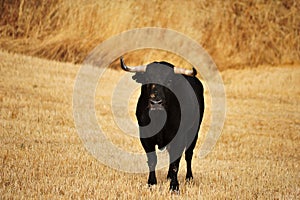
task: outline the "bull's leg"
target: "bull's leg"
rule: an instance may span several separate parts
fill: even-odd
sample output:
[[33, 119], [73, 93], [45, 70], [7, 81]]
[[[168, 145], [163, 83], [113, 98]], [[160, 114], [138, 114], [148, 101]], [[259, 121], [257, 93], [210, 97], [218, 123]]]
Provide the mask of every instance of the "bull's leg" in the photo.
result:
[[157, 182], [155, 171], [156, 166], [157, 162], [157, 158], [155, 150], [155, 146], [151, 141], [146, 138], [141, 138], [141, 142], [144, 149], [147, 154], [147, 161], [149, 169], [148, 185], [150, 186], [158, 183]]
[[187, 164], [187, 168], [186, 179], [188, 181], [194, 178], [193, 177], [191, 166], [193, 154], [193, 151], [195, 147], [197, 140], [197, 135], [196, 135], [193, 141], [190, 146], [186, 149], [185, 154], [185, 159]]
[[155, 152], [155, 148], [152, 152], [147, 153], [148, 163], [149, 171], [148, 184], [149, 186], [157, 184], [156, 174], [155, 173], [155, 169], [157, 162], [157, 157]]
[[186, 150], [185, 155], [185, 159], [187, 164], [187, 168], [186, 179], [188, 181], [194, 178], [193, 177], [191, 166], [192, 158], [193, 154], [193, 150], [192, 148], [188, 148], [190, 149]]
[[179, 166], [180, 161], [181, 157], [179, 158], [170, 164], [168, 175], [171, 180], [170, 181], [170, 190], [173, 191], [178, 191], [179, 189], [179, 184], [177, 176], [178, 176]]
[[182, 143], [174, 143], [177, 145], [172, 145], [170, 148], [169, 152], [170, 164], [168, 174], [168, 178], [171, 179], [170, 182], [170, 190], [173, 191], [178, 191], [179, 189], [179, 184], [177, 176], [178, 175], [179, 167], [180, 160], [184, 149]]

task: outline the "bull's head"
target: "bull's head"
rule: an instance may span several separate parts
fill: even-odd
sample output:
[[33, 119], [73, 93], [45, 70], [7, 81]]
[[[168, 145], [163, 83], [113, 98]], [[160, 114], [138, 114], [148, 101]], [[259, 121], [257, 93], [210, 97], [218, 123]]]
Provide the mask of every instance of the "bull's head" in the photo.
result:
[[133, 67], [125, 65], [123, 58], [121, 56], [120, 60], [122, 69], [128, 72], [136, 73], [134, 74], [133, 79], [142, 84], [142, 95], [147, 98], [147, 107], [151, 110], [160, 110], [164, 109], [168, 106], [168, 102], [174, 101], [174, 95], [170, 89], [176, 87], [177, 81], [180, 75], [192, 76], [196, 76], [196, 70], [193, 68], [192, 70], [181, 68], [175, 67], [171, 64], [166, 62], [154, 62], [150, 64], [141, 66], [137, 66]]

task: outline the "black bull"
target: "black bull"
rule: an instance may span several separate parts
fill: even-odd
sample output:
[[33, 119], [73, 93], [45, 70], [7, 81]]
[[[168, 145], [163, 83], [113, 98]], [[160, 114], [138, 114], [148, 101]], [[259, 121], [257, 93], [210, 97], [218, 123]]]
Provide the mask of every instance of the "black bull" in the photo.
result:
[[157, 183], [155, 172], [155, 168], [157, 163], [157, 157], [155, 151], [156, 144], [160, 150], [165, 148], [168, 150], [170, 162], [167, 178], [171, 179], [170, 186], [170, 190], [179, 190], [179, 185], [177, 177], [181, 157], [185, 148], [185, 159], [187, 163], [187, 168], [186, 179], [189, 180], [193, 178], [191, 167], [193, 152], [198, 137], [198, 133], [203, 116], [204, 108], [203, 85], [195, 76], [197, 72], [194, 68], [190, 70], [175, 67], [171, 64], [166, 62], [156, 62], [143, 66], [132, 67], [126, 66], [122, 58], [120, 58], [122, 70], [136, 73], [132, 78], [142, 84], [141, 91], [136, 110], [136, 116], [139, 124], [140, 140], [143, 147], [147, 154], [149, 170], [148, 184], [153, 185]]

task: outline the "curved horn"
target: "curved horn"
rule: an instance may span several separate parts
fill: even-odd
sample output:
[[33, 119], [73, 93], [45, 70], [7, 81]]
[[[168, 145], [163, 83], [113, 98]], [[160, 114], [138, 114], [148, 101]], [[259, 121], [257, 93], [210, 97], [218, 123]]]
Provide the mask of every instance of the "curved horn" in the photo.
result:
[[130, 72], [144, 72], [146, 71], [146, 67], [148, 66], [144, 65], [140, 66], [132, 67], [125, 65], [123, 58], [123, 57], [120, 58], [121, 68], [124, 70]]
[[195, 68], [191, 69], [186, 69], [182, 68], [174, 67], [174, 73], [177, 74], [181, 74], [189, 76], [194, 76], [198, 73], [197, 72]]

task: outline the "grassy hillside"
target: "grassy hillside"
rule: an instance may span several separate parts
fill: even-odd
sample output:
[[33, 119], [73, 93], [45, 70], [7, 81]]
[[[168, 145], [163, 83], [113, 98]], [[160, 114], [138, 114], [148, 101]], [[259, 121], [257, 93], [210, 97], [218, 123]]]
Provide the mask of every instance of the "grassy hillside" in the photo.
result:
[[[100, 163], [86, 150], [77, 133], [72, 113], [72, 99], [74, 82], [79, 66], [0, 52], [0, 108], [1, 112], [0, 123], [0, 199], [62, 199], [74, 199], [78, 198], [93, 199], [278, 199], [297, 199], [300, 195], [299, 169], [300, 141], [299, 132], [300, 68], [261, 67], [254, 69], [232, 69], [222, 72], [227, 94], [227, 115], [223, 132], [214, 150], [202, 160], [195, 155], [193, 163], [194, 179], [192, 183], [185, 183], [186, 162], [182, 159], [179, 174], [181, 195], [171, 195], [168, 190], [170, 184], [166, 179], [167, 169], [157, 171], [158, 185], [151, 190], [146, 186], [147, 174], [131, 174], [112, 169]], [[95, 108], [99, 122], [114, 145], [132, 152], [144, 152], [138, 138], [133, 138], [120, 132], [112, 116], [111, 107], [112, 91], [124, 72], [109, 69], [101, 79], [102, 85], [97, 87]], [[195, 150], [196, 154], [199, 150], [209, 123], [209, 113], [206, 111], [197, 146]], [[134, 106], [129, 106], [130, 115], [134, 115]], [[133, 97], [132, 104], [136, 103], [137, 99]], [[209, 112], [210, 107], [208, 102], [207, 107]], [[120, 93], [119, 98], [123, 98]]]
[[[15, 52], [63, 61], [80, 63], [92, 49], [106, 39], [129, 29], [152, 26], [170, 28], [183, 33], [199, 42], [211, 55], [221, 70], [229, 67], [254, 66], [262, 64], [291, 64], [300, 62], [300, 1], [284, 0], [264, 1], [232, 0], [224, 1], [214, 0], [176, 1], [167, 0], [145, 1], [127, 1], [89, 0], [85, 1], [73, 0], [55, 0], [51, 1], [41, 0], [37, 1], [31, 0], [27, 1], [21, 0], [12, 1], [4, 0], [0, 4], [0, 48]], [[169, 53], [142, 51], [130, 59], [137, 64], [148, 61], [146, 57], [153, 54], [164, 54], [159, 57], [165, 57]], [[174, 59], [170, 55], [170, 60]]]

